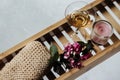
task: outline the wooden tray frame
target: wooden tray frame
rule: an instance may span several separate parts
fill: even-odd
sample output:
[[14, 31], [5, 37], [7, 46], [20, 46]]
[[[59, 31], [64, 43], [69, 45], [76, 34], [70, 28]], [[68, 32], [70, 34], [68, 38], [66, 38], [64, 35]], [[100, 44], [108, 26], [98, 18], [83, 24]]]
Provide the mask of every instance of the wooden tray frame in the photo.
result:
[[[87, 60], [83, 62], [84, 67], [83, 67], [80, 69], [73, 69], [61, 75], [59, 75], [61, 76], [55, 79], [57, 80], [72, 80], [84, 73], [86, 72], [103, 61], [107, 59], [118, 52], [119, 50], [120, 52], [120, 38], [118, 38], [120, 34], [120, 27], [119, 29], [120, 25], [114, 20], [112, 20], [114, 19], [108, 16], [110, 16], [108, 12], [106, 10], [102, 10], [103, 6], [104, 8], [107, 4], [109, 6], [111, 10], [116, 11], [114, 12], [117, 16], [119, 20], [120, 18], [120, 14], [119, 16], [120, 11], [118, 10], [114, 7], [113, 8], [113, 4], [109, 3], [115, 0], [110, 0], [108, 1], [110, 2], [106, 2], [109, 0], [96, 0], [95, 1], [89, 4], [85, 7], [83, 7], [88, 9], [91, 8], [97, 11], [99, 11], [100, 10], [103, 15], [109, 20], [107, 21], [110, 21], [117, 32], [119, 34], [118, 37], [114, 34], [111, 38], [111, 39], [113, 42], [113, 44], [109, 44], [109, 43], [106, 45], [102, 47], [105, 47], [105, 49], [103, 50], [98, 46], [95, 45], [94, 47], [96, 50], [96, 55], [93, 56]], [[5, 63], [9, 62], [23, 47], [27, 45], [27, 43], [28, 43], [35, 40], [42, 42], [44, 46], [44, 43], [43, 42], [47, 40], [49, 44], [51, 42], [52, 42], [56, 44], [57, 45], [54, 40], [50, 38], [49, 40], [49, 37], [53, 37], [55, 35], [57, 35], [57, 36], [63, 44], [66, 44], [66, 40], [64, 41], [63, 35], [58, 35], [59, 33], [60, 31], [67, 30], [65, 31], [69, 33], [67, 34], [71, 34], [73, 31], [71, 29], [67, 29], [69, 25], [68, 26], [67, 22], [65, 18], [61, 20], [54, 24], [50, 26], [44, 30], [40, 32], [39, 32], [31, 37], [25, 40], [4, 52], [0, 54], [0, 68], [1, 70], [3, 66], [4, 68]], [[63, 29], [59, 30], [59, 27], [63, 27]], [[116, 0], [119, 4], [120, 1], [118, 0]], [[59, 49], [60, 52], [62, 52], [62, 49]], [[53, 34], [52, 34], [49, 32], [53, 32]], [[78, 40], [76, 37], [75, 40]], [[102, 8], [101, 8], [101, 4], [102, 4]], [[87, 32], [88, 36], [89, 38], [89, 35]], [[97, 18], [100, 19], [100, 17]], [[60, 48], [59, 45], [58, 48]], [[96, 8], [97, 6], [97, 10]], [[51, 78], [50, 80], [52, 80]]]

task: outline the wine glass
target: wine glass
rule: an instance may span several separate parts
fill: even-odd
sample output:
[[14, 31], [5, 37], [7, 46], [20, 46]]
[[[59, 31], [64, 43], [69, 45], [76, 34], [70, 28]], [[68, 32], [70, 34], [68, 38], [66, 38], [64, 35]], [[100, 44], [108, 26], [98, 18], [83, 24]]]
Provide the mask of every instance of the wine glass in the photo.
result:
[[[80, 30], [80, 31], [85, 38], [85, 33], [86, 35], [84, 28], [89, 26], [95, 22], [95, 18], [96, 14], [94, 10], [92, 9], [87, 9], [90, 7], [85, 7], [88, 3], [84, 1], [77, 1], [73, 2], [66, 7], [65, 12], [65, 18], [67, 19], [68, 23], [69, 24], [74, 27], [76, 28], [76, 29], [75, 33], [70, 36], [73, 37], [76, 33], [77, 35], [78, 30]], [[83, 34], [84, 32], [84, 36]]]

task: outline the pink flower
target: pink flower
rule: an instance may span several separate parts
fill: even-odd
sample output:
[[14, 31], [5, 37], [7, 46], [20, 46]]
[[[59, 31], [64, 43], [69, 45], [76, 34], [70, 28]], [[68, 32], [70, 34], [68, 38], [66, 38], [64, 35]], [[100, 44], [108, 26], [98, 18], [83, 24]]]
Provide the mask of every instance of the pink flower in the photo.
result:
[[70, 44], [70, 43], [66, 46], [65, 47], [64, 52], [67, 52], [72, 53], [73, 51], [77, 53], [78, 55], [82, 50], [82, 48], [80, 44], [76, 42], [72, 43], [74, 44]]
[[72, 68], [79, 68], [83, 65], [82, 64], [80, 61], [77, 62], [72, 58], [71, 58], [68, 60], [70, 64], [69, 66]]
[[73, 58], [70, 58], [68, 61], [70, 62], [70, 66], [73, 67], [75, 66], [73, 65], [74, 63], [75, 62]]
[[65, 46], [64, 52], [67, 52], [72, 53], [70, 52], [74, 50], [74, 49], [72, 45], [72, 44], [69, 43], [67, 46]]
[[68, 59], [70, 57], [70, 53], [68, 52], [67, 51], [64, 55], [64, 59]]
[[77, 62], [75, 67], [73, 68], [81, 68], [82, 64], [81, 62]]
[[73, 46], [74, 48], [74, 52], [75, 50], [76, 54], [80, 54], [80, 53], [82, 50], [82, 48], [80, 44], [76, 42], [74, 42]]
[[86, 54], [82, 56], [81, 55], [81, 60], [85, 60], [91, 57], [92, 55], [90, 52]]

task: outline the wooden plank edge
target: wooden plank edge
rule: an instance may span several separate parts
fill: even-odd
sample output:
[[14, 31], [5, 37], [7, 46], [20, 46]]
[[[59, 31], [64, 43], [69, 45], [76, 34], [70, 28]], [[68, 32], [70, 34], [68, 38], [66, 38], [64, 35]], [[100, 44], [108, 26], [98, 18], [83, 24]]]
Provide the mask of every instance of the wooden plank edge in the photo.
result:
[[106, 0], [96, 0], [86, 5], [85, 7], [81, 8], [81, 10], [87, 10], [92, 8], [104, 1]]
[[118, 41], [114, 44], [110, 46], [106, 49], [98, 53], [96, 53], [98, 54], [94, 56], [83, 62], [84, 67], [83, 67], [80, 69], [75, 69], [77, 68], [70, 70], [70, 71], [65, 73], [55, 80], [73, 80], [84, 73], [88, 71], [94, 67], [107, 59], [118, 52], [119, 50], [120, 52], [120, 40]]

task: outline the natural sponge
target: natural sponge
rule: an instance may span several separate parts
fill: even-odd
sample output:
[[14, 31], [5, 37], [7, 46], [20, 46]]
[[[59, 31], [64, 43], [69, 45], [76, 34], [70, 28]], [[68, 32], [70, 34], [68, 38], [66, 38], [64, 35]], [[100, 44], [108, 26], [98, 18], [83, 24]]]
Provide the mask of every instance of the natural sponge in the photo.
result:
[[48, 61], [50, 57], [50, 53], [47, 50], [40, 42], [36, 41], [33, 41], [29, 43], [13, 58], [9, 63], [6, 63], [6, 65], [4, 67], [0, 72], [0, 80], [40, 80], [40, 79], [43, 75], [44, 74], [44, 70], [48, 67]]

